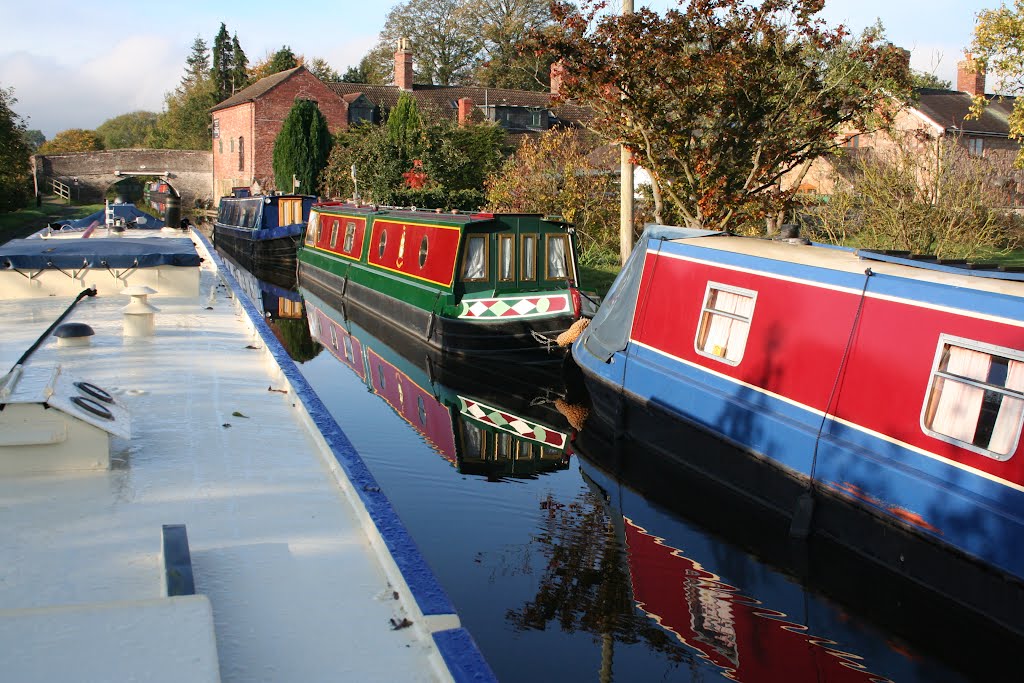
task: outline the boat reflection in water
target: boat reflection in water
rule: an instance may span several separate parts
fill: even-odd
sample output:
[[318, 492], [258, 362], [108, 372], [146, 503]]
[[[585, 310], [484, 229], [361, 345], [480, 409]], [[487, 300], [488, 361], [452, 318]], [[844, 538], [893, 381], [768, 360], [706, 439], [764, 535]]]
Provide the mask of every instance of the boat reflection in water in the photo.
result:
[[[975, 616], [855, 556], [837, 544], [824, 541], [801, 542], [789, 539], [787, 519], [768, 516], [743, 498], [664, 460], [628, 436], [616, 438], [595, 420], [586, 424], [573, 441], [584, 478], [603, 503], [621, 544], [634, 606], [728, 679], [743, 681], [917, 681], [999, 679], [1006, 673], [1006, 653], [1020, 650], [1020, 642], [1007, 632], [979, 621]], [[677, 442], [676, 449], [687, 449], [685, 442]]]
[[304, 287], [300, 287], [311, 336], [348, 368], [462, 474], [477, 475], [496, 481], [506, 478], [527, 478], [568, 468], [571, 454], [569, 443], [570, 424], [554, 405], [554, 392], [561, 382], [558, 370], [561, 361], [538, 355], [538, 363], [504, 363], [498, 358], [476, 359], [449, 356], [355, 307], [348, 311], [337, 311]]
[[295, 272], [271, 267], [262, 267], [249, 260], [239, 259], [218, 248], [218, 254], [245, 294], [266, 320], [275, 336], [283, 345], [292, 359], [298, 362], [305, 362], [315, 357], [323, 350], [310, 336], [303, 309], [301, 296], [296, 288]]

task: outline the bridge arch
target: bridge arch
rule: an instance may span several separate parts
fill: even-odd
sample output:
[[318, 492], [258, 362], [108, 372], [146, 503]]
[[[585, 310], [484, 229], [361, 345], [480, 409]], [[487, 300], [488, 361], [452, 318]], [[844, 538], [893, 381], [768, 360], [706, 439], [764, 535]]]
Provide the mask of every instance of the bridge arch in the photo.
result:
[[211, 151], [134, 149], [123, 149], [51, 155], [36, 155], [33, 159], [33, 166], [39, 188], [48, 187], [50, 179], [56, 179], [72, 188], [73, 197], [84, 202], [102, 202], [109, 187], [127, 177], [162, 176], [180, 194], [183, 217], [196, 208], [206, 208], [215, 205]]

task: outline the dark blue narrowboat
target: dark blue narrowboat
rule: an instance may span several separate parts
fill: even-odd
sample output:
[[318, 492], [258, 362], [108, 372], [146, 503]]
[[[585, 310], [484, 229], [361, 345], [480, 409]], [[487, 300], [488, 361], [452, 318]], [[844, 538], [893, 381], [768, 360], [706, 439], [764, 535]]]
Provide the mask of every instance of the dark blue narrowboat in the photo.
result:
[[213, 233], [216, 246], [237, 258], [264, 266], [294, 270], [296, 262], [296, 252], [312, 206], [317, 197], [305, 195], [262, 195], [250, 196], [247, 191], [237, 191], [231, 196], [221, 198]]

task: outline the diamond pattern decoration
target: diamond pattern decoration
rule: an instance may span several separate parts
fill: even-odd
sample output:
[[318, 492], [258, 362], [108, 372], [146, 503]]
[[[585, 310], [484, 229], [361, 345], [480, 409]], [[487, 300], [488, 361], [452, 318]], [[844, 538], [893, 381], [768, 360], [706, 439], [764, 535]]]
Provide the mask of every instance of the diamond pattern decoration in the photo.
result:
[[462, 413], [472, 418], [524, 438], [536, 441], [555, 448], [564, 448], [568, 437], [563, 433], [553, 430], [484, 404], [459, 396]]
[[458, 317], [462, 318], [491, 318], [534, 317], [552, 313], [568, 311], [570, 307], [569, 296], [562, 294], [558, 295], [479, 299], [474, 300], [470, 299], [462, 301], [462, 311]]

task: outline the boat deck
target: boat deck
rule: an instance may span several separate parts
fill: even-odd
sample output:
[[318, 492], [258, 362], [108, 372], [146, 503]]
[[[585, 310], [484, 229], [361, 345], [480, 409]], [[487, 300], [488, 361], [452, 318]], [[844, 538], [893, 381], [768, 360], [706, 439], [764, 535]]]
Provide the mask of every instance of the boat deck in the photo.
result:
[[[111, 393], [131, 413], [131, 439], [113, 438], [110, 470], [0, 476], [0, 640], [5, 646], [5, 675], [12, 680], [424, 681], [491, 675], [440, 589], [369, 474], [352, 484], [351, 468], [360, 462], [332, 420], [325, 430], [317, 399], [280, 358], [282, 352], [260, 318], [253, 321], [215, 257], [202, 263], [199, 297], [152, 296], [150, 302], [158, 308], [154, 337], [123, 337], [121, 316], [128, 297], [108, 294], [82, 300], [64, 322], [85, 322], [96, 331], [89, 346], [58, 348], [51, 337], [28, 361], [27, 366], [61, 365], [64, 370]], [[67, 298], [6, 299], [0, 297], [0, 362], [5, 372], [70, 303]], [[179, 523], [186, 526], [197, 596], [162, 597], [161, 527]]]

